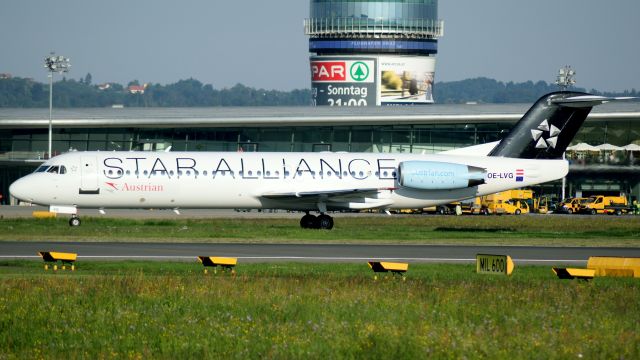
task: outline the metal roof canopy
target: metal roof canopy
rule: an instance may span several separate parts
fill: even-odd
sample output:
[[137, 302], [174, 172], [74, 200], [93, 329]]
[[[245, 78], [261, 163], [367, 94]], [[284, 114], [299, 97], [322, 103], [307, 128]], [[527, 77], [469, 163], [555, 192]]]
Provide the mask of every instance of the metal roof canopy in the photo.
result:
[[[157, 128], [174, 128], [197, 127], [205, 128], [228, 127], [338, 126], [373, 125], [457, 124], [500, 122], [512, 123], [520, 119], [531, 105], [527, 104], [437, 104], [425, 106], [373, 107], [350, 108], [346, 107], [222, 107], [196, 108], [90, 108], [54, 109], [53, 125], [57, 127], [90, 128], [123, 128], [134, 127]], [[48, 109], [0, 109], [0, 128], [40, 128], [48, 126]], [[606, 120], [611, 121], [640, 121], [640, 102], [629, 102], [625, 103], [610, 103], [594, 108], [586, 121]]]

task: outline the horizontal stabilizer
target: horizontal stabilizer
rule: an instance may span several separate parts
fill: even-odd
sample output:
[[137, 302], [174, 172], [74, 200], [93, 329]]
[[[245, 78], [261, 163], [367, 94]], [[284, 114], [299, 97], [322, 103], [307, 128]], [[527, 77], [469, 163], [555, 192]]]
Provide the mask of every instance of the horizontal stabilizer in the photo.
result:
[[575, 96], [562, 99], [563, 98], [551, 99], [550, 103], [565, 107], [582, 108], [591, 107], [603, 104], [614, 101], [625, 101], [636, 100], [640, 98], [634, 97], [608, 97], [592, 95], [583, 95], [581, 96]]

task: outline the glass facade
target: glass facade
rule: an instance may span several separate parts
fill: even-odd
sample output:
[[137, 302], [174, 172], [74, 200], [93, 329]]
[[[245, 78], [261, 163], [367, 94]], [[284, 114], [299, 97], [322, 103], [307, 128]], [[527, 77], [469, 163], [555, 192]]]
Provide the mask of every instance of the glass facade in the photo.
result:
[[424, 39], [436, 39], [443, 35], [443, 22], [438, 20], [437, 5], [437, 0], [355, 1], [311, 0], [310, 18], [305, 20], [305, 32], [312, 39], [342, 39], [346, 38], [361, 39], [397, 38]]
[[[256, 150], [268, 152], [315, 151], [387, 152], [432, 153], [500, 140], [512, 126], [511, 123], [490, 123], [407, 125], [293, 127], [182, 128], [178, 129], [165, 128], [83, 128], [53, 129], [53, 151], [57, 154], [71, 150], [92, 151], [164, 150], [170, 146], [173, 151], [237, 151], [245, 144], [251, 144]], [[47, 129], [2, 129], [0, 133], [0, 160], [24, 160], [45, 159], [48, 145]], [[572, 143], [584, 142], [594, 145], [606, 143], [621, 146], [640, 141], [640, 124], [633, 121], [589, 121], [582, 126]], [[595, 153], [585, 157], [596, 163], [608, 162], [601, 154]], [[640, 158], [633, 158], [634, 165], [640, 165]]]
[[434, 21], [438, 19], [438, 5], [437, 0], [404, 0], [372, 1], [328, 0], [311, 0], [310, 18], [346, 18], [369, 19], [383, 19], [392, 21], [405, 20], [432, 20]]
[[[54, 129], [52, 149], [55, 155], [72, 150], [85, 151], [118, 151], [141, 150], [153, 151], [164, 150], [170, 146], [172, 151], [238, 151], [241, 147], [243, 151], [284, 152], [340, 151], [359, 152], [390, 152], [431, 153], [498, 140], [502, 134], [510, 129], [510, 124], [454, 124], [450, 125], [413, 125], [341, 126], [264, 128], [210, 128], [152, 129], [148, 128], [126, 129], [111, 128], [107, 129]], [[46, 158], [46, 150], [48, 146], [48, 135], [46, 129], [0, 130], [0, 160], [29, 160]]]

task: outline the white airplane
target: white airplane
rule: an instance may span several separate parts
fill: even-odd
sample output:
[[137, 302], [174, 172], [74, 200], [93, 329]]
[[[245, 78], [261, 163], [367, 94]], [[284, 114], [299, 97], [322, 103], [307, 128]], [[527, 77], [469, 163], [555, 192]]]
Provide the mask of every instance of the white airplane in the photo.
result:
[[[220, 208], [287, 209], [307, 212], [300, 221], [301, 228], [332, 229], [334, 221], [327, 211], [340, 210], [420, 208], [452, 202], [511, 189], [534, 185], [562, 178], [568, 173], [568, 162], [562, 159], [565, 150], [586, 118], [592, 107], [616, 99], [573, 92], [556, 92], [544, 96], [535, 103], [502, 141], [429, 155], [382, 153], [261, 153], [201, 152], [70, 152], [48, 159], [32, 173], [14, 182], [10, 187], [10, 193], [16, 198], [26, 202], [49, 206], [51, 212], [71, 214], [70, 226], [79, 226], [78, 208], [164, 208], [177, 210], [183, 208]], [[318, 217], [309, 213], [318, 211]]]

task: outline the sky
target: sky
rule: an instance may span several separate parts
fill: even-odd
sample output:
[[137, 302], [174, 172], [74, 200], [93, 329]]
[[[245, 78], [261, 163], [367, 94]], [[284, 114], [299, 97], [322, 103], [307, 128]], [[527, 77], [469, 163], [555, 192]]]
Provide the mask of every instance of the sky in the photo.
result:
[[[117, 82], [125, 85], [131, 80], [164, 84], [172, 83], [181, 79], [194, 78], [218, 88], [231, 87], [237, 83], [260, 88], [286, 90], [310, 87], [308, 42], [303, 30], [303, 19], [309, 17], [309, 0], [173, 0], [65, 0], [55, 1], [33, 0], [3, 0], [0, 9], [0, 72], [47, 82], [47, 75], [42, 61], [52, 50], [71, 59], [72, 68], [67, 77], [80, 79], [90, 72], [94, 83]], [[571, 65], [576, 71], [577, 86], [604, 91], [617, 91], [640, 87], [640, 0], [439, 0], [439, 16], [445, 23], [445, 34], [439, 41], [436, 69], [436, 81], [452, 81], [483, 76], [503, 81], [553, 81], [560, 66]]]

